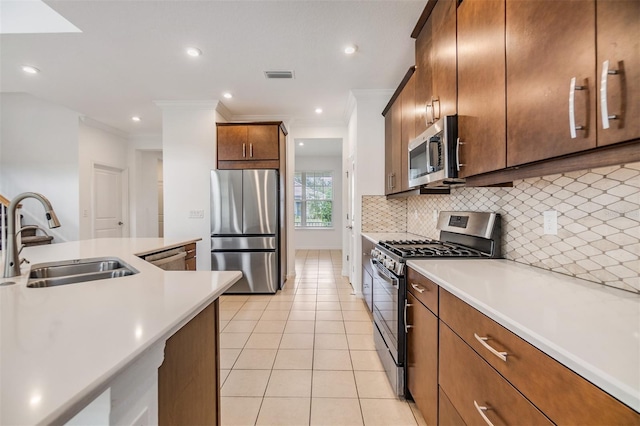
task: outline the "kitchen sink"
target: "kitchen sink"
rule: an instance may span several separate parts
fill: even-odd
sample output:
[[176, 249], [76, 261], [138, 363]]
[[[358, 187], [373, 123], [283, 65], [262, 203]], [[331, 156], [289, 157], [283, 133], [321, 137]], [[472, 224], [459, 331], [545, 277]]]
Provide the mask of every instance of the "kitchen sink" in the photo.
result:
[[84, 282], [122, 277], [136, 274], [139, 272], [127, 264], [120, 259], [113, 257], [105, 257], [101, 258], [93, 258], [70, 260], [33, 265], [30, 272], [27, 287], [34, 288], [40, 288]]

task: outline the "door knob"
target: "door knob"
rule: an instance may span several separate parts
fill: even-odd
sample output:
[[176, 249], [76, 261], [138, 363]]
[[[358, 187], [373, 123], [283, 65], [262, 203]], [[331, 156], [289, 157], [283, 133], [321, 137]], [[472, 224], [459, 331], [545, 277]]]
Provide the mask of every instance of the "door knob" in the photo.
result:
[[121, 226], [122, 224], [123, 226], [123, 222], [121, 221], [120, 220], [117, 224]]
[[346, 229], [353, 229], [353, 226], [346, 226]]

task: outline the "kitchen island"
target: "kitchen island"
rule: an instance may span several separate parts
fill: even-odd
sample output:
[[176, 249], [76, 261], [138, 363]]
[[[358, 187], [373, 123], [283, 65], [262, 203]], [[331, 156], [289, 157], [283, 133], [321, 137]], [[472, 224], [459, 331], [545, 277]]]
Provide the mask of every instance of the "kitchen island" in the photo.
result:
[[[241, 272], [189, 271], [164, 271], [139, 258], [136, 254], [188, 244], [196, 240], [173, 240], [160, 238], [122, 239], [87, 240], [26, 248], [21, 255], [34, 264], [63, 260], [109, 256], [119, 258], [139, 272], [130, 276], [44, 288], [27, 288], [29, 266], [23, 266], [21, 277], [0, 279], [0, 425], [46, 424], [64, 424], [100, 395], [111, 388], [111, 417], [118, 398], [112, 390], [129, 397], [122, 389], [134, 388], [144, 381], [152, 384], [143, 392], [136, 390], [134, 394], [157, 395], [157, 377], [154, 369], [152, 376], [126, 377], [131, 373], [150, 372], [149, 367], [162, 365], [165, 342], [179, 330], [202, 312], [216, 310], [218, 297], [241, 277]], [[158, 419], [153, 406], [147, 411], [141, 410], [146, 419]]]

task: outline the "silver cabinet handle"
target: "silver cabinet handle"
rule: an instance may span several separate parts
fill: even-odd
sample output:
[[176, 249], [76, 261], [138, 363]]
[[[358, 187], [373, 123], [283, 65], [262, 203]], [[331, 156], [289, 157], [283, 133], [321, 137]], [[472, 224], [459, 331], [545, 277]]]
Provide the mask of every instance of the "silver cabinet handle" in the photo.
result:
[[387, 187], [390, 191], [392, 187], [391, 184], [391, 173], [389, 173], [387, 177]]
[[619, 117], [616, 115], [609, 115], [608, 111], [607, 90], [608, 75], [616, 75], [620, 73], [616, 70], [609, 70], [609, 60], [605, 60], [603, 63], [601, 78], [600, 92], [601, 110], [601, 116], [603, 129], [607, 129], [610, 127], [609, 120], [616, 119]]
[[392, 178], [391, 181], [391, 187], [392, 189], [395, 188], [395, 177], [396, 177], [395, 173], [392, 173], [391, 178]]
[[466, 165], [464, 163], [460, 163], [460, 155], [459, 150], [460, 152], [460, 146], [465, 144], [465, 143], [461, 141], [459, 137], [456, 140], [456, 168], [459, 173], [460, 169]]
[[[435, 121], [441, 118], [441, 104], [438, 96], [434, 98], [432, 97], [431, 103], [432, 101], [432, 107], [433, 121], [435, 124]], [[436, 117], [435, 110], [435, 105], [436, 101], [438, 104], [438, 114]]]
[[426, 289], [414, 283], [411, 283], [411, 286], [417, 291], [422, 294], [425, 290]]
[[246, 143], [243, 143], [242, 147], [243, 157], [246, 157]]
[[485, 411], [489, 410], [489, 408], [485, 406], [480, 406], [474, 399], [474, 405], [476, 409], [487, 425], [491, 426], [495, 426], [493, 424], [488, 418], [485, 414]]
[[478, 342], [479, 342], [487, 349], [496, 356], [505, 362], [507, 361], [507, 357], [508, 353], [506, 352], [500, 352], [495, 349], [485, 342], [490, 339], [488, 338], [490, 337], [481, 337], [477, 335], [479, 334], [474, 333], [474, 336]]
[[430, 109], [433, 116], [433, 105], [429, 103], [426, 103], [425, 106], [425, 115], [426, 123], [427, 127], [434, 123], [433, 119], [430, 120], [429, 113]]
[[250, 156], [252, 159], [253, 155], [253, 145], [251, 142], [250, 147]]
[[407, 324], [407, 308], [413, 306], [413, 304], [409, 304], [407, 300], [405, 298], [404, 315], [404, 320], [405, 328], [405, 332], [408, 333], [409, 329], [409, 328], [413, 328], [413, 325], [411, 325]]
[[573, 140], [577, 137], [576, 130], [583, 130], [585, 126], [576, 126], [575, 117], [575, 90], [585, 90], [585, 87], [583, 86], [576, 85], [576, 79], [577, 78], [573, 77], [570, 82], [569, 99], [569, 117], [570, 135]]

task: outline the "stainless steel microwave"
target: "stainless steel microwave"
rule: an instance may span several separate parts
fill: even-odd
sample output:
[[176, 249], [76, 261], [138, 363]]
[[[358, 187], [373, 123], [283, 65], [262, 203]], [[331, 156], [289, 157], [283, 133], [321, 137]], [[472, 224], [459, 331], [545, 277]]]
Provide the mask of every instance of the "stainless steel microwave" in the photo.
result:
[[457, 115], [443, 116], [409, 144], [408, 160], [409, 168], [409, 186], [414, 187], [426, 185], [432, 187], [463, 183], [464, 179], [458, 178], [459, 168], [457, 130]]

